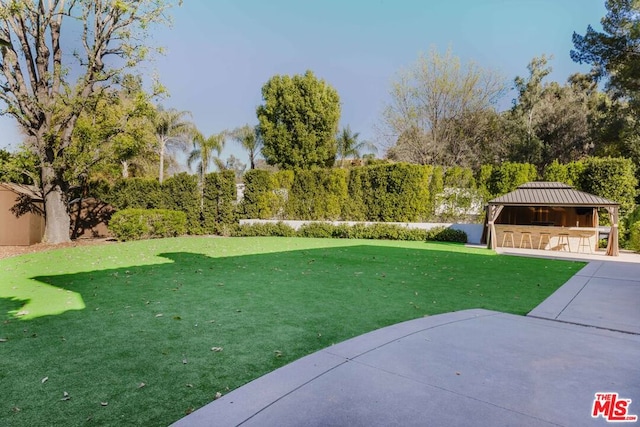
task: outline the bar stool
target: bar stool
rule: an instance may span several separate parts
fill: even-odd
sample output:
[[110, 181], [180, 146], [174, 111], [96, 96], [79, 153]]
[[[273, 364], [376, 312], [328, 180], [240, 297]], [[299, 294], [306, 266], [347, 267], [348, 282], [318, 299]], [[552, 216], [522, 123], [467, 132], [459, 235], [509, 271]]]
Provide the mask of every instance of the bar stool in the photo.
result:
[[511, 230], [504, 230], [503, 233], [502, 247], [506, 247], [506, 244], [505, 244], [509, 239], [511, 242], [511, 247], [515, 247], [514, 240], [514, 232]]
[[538, 246], [538, 250], [540, 250], [542, 246], [543, 242], [544, 244], [544, 248], [546, 249], [547, 244], [550, 244], [550, 241], [551, 233], [547, 232], [541, 232], [540, 234], [540, 238]]
[[569, 252], [571, 252], [571, 250], [569, 238], [569, 233], [559, 233], [558, 238], [558, 245], [561, 246], [559, 250], [563, 250], [565, 247], [565, 243], [567, 247]]
[[519, 248], [523, 248], [523, 244], [526, 244], [528, 240], [529, 248], [532, 249], [532, 243], [531, 232], [526, 231], [522, 231], [524, 232], [521, 232], [521, 236]]
[[588, 248], [590, 254], [592, 254], [593, 253], [590, 240], [591, 235], [587, 234], [580, 234], [579, 242], [579, 246], [576, 252], [580, 252], [582, 247], [583, 248], [585, 247]]

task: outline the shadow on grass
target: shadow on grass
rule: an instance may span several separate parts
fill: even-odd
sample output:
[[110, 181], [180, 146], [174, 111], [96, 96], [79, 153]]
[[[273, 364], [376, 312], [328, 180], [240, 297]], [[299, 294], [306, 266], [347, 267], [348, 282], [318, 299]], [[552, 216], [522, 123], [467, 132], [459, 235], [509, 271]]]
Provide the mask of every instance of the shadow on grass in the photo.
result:
[[[81, 295], [87, 308], [23, 321], [8, 320], [2, 325], [6, 340], [0, 364], [0, 387], [11, 395], [0, 406], [0, 422], [6, 415], [10, 425], [80, 425], [89, 418], [97, 426], [125, 420], [132, 425], [167, 425], [214, 399], [217, 392], [224, 393], [307, 354], [378, 328], [418, 317], [469, 308], [482, 308], [521, 314], [530, 311], [583, 266], [579, 263], [494, 255], [488, 251], [471, 251], [448, 245], [428, 250], [367, 244], [227, 257], [211, 257], [197, 253], [179, 252], [159, 254], [174, 262], [33, 278], [51, 286]], [[68, 392], [72, 399], [61, 402], [62, 391]]]
[[[179, 300], [195, 304], [211, 298], [230, 297], [239, 292], [260, 295], [264, 304], [275, 304], [295, 297], [305, 300], [307, 292], [323, 301], [336, 297], [361, 299], [350, 303], [367, 306], [390, 302], [372, 300], [371, 296], [400, 296], [404, 292], [413, 292], [412, 302], [422, 315], [472, 308], [483, 308], [525, 315], [583, 265], [547, 260], [498, 256], [487, 250], [470, 250], [460, 245], [441, 244], [426, 250], [372, 245], [365, 245], [289, 251], [228, 257], [210, 257], [202, 254], [183, 252], [158, 254], [174, 262], [63, 275], [34, 277], [42, 286], [28, 298], [31, 310], [22, 318], [28, 319], [51, 314], [59, 314], [72, 309], [98, 308], [101, 304], [116, 309], [139, 299], [156, 300], [169, 296], [181, 295]], [[9, 298], [25, 298], [21, 296], [9, 295]], [[52, 288], [58, 292], [54, 299]]]

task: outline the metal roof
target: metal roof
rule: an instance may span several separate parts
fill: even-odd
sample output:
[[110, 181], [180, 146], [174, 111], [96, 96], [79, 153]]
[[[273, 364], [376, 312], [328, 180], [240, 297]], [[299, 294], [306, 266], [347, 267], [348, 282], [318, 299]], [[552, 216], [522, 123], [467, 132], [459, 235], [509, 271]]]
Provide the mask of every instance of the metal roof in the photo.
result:
[[555, 182], [546, 182], [538, 181], [524, 184], [520, 186], [514, 191], [494, 199], [489, 202], [490, 205], [523, 206], [576, 206], [593, 207], [616, 206], [620, 204], [602, 197], [576, 190], [566, 184]]

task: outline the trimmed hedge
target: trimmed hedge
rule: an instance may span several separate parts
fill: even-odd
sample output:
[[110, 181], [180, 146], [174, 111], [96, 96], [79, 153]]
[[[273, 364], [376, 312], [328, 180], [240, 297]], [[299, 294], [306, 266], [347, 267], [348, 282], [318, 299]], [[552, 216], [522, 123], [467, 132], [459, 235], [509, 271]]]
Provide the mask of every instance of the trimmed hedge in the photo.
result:
[[297, 231], [283, 222], [267, 223], [245, 224], [234, 229], [232, 235], [236, 237], [261, 236], [274, 236], [320, 238], [332, 238], [394, 240], [417, 241], [429, 240], [433, 241], [467, 243], [467, 236], [464, 231], [451, 229], [443, 227], [439, 227], [428, 230], [403, 227], [396, 224], [388, 224], [380, 223], [368, 225], [364, 224], [357, 224], [353, 225], [341, 224], [336, 225], [325, 222], [316, 222], [304, 224]]
[[118, 240], [136, 240], [152, 238], [173, 237], [186, 234], [187, 217], [184, 212], [175, 211], [163, 209], [124, 209], [113, 214], [109, 223], [109, 229]]
[[628, 248], [636, 252], [640, 252], [640, 221], [639, 221], [632, 224], [629, 229]]

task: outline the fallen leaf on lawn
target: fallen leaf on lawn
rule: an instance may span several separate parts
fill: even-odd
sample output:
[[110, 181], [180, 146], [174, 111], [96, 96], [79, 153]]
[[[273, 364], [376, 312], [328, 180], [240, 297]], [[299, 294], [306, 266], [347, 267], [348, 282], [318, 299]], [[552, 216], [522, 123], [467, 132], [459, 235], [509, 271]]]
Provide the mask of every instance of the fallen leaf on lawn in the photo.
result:
[[220, 352], [224, 349], [221, 347], [213, 347], [212, 346], [211, 351], [216, 352]]
[[275, 353], [275, 357], [279, 358], [280, 357], [284, 354], [279, 350], [275, 350], [274, 353]]
[[185, 357], [187, 356], [184, 356], [182, 362], [183, 364], [187, 364], [188, 362], [187, 358]]
[[49, 377], [48, 376], [43, 378], [42, 377], [41, 383], [42, 383], [44, 384], [47, 380], [48, 382]]
[[22, 311], [18, 311], [15, 315], [16, 317], [23, 316], [29, 314], [29, 311], [25, 310], [20, 310]]
[[183, 319], [179, 316], [173, 316], [173, 319], [176, 320], [181, 320]]
[[185, 410], [185, 415], [187, 415], [191, 414], [194, 410], [194, 408], [192, 407], [190, 407]]
[[63, 398], [60, 400], [65, 401], [70, 400], [71, 397], [70, 396], [68, 393], [69, 392], [64, 391], [63, 394]]
[[18, 407], [14, 406], [12, 409], [13, 412], [19, 412], [22, 410]]
[[0, 338], [0, 342], [6, 342], [9, 340], [6, 338]]
[[100, 402], [101, 406], [107, 406], [108, 404], [108, 402], [101, 402], [101, 404]]
[[142, 382], [138, 385], [138, 389], [141, 388], [145, 387], [147, 385], [143, 382]]
[[164, 316], [163, 315], [163, 313], [159, 313], [155, 315], [156, 318]]
[[191, 388], [193, 388], [193, 385], [191, 384], [186, 384], [186, 387]]
[[218, 398], [222, 397], [222, 393], [218, 392], [216, 392], [215, 397], [215, 399], [220, 399]]

